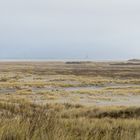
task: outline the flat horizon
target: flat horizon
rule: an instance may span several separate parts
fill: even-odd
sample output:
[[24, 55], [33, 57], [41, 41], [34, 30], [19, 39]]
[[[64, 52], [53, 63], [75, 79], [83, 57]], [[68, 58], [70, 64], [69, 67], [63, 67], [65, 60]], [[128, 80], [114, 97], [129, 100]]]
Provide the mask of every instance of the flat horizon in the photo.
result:
[[74, 61], [74, 62], [77, 61], [84, 61], [99, 62], [103, 62], [118, 61], [126, 61], [134, 59], [139, 60], [140, 60], [139, 58], [132, 58], [128, 59], [97, 59], [99, 60], [95, 59], [0, 59], [0, 62], [30, 62], [28, 61], [35, 62], [61, 62]]

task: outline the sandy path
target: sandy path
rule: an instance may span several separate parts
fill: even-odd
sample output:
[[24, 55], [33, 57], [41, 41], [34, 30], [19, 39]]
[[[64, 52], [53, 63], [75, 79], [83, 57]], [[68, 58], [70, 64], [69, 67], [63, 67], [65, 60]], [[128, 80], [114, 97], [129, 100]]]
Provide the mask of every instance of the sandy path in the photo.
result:
[[108, 95], [101, 95], [97, 96], [84, 94], [70, 94], [66, 96], [59, 96], [59, 98], [53, 99], [44, 99], [44, 97], [43, 95], [39, 95], [27, 97], [30, 98], [34, 103], [38, 104], [57, 103], [65, 103], [78, 104], [86, 106], [140, 106], [140, 95], [132, 95], [130, 94], [126, 96], [120, 95], [106, 96]]
[[[56, 103], [63, 103], [80, 104], [86, 106], [140, 106], [140, 95], [127, 94], [121, 95], [114, 94], [116, 95], [114, 95], [110, 93], [98, 94], [91, 94], [81, 93], [83, 94], [77, 93], [70, 93], [73, 91], [75, 92], [81, 90], [101, 90], [106, 87], [93, 86], [87, 87], [77, 87], [59, 88], [46, 87], [44, 88], [32, 88], [32, 93], [29, 95], [25, 95], [26, 98], [37, 104]], [[53, 99], [45, 97], [45, 95], [37, 94], [35, 93], [38, 93], [42, 91], [51, 91], [54, 90], [58, 90], [64, 92], [62, 91], [67, 91], [71, 92], [67, 94], [62, 94], [58, 95], [55, 99], [55, 95], [53, 95], [54, 97]], [[4, 88], [0, 90], [0, 94], [13, 94], [17, 91], [14, 89], [4, 89]], [[133, 86], [131, 85], [113, 85], [108, 87], [115, 88], [121, 88], [129, 86]]]

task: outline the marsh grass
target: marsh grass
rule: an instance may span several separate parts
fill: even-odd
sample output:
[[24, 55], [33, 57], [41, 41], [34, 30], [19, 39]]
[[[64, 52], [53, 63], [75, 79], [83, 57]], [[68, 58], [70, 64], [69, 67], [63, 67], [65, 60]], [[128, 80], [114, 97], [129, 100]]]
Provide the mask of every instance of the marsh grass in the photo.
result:
[[[140, 66], [131, 65], [112, 65], [113, 62], [109, 63], [102, 62], [96, 63], [97, 62], [72, 64], [60, 62], [16, 62], [14, 63], [6, 62], [4, 63], [0, 63], [0, 89], [9, 88], [17, 90], [14, 94], [5, 93], [0, 95], [0, 140], [140, 140], [140, 107], [117, 107], [113, 106], [109, 107], [87, 107], [80, 104], [73, 104], [69, 103], [61, 104], [35, 104], [32, 100], [40, 100], [40, 97], [44, 99], [53, 100], [60, 97], [64, 97], [75, 94], [84, 94], [87, 96], [94, 95], [95, 99], [110, 101], [111, 97], [101, 95], [111, 93], [111, 96], [116, 95], [127, 95], [130, 93], [136, 95], [140, 94], [140, 90], [139, 86], [140, 82]], [[43, 91], [43, 88], [48, 87], [58, 88], [79, 87], [87, 87], [90, 86], [100, 86], [104, 88], [97, 90], [85, 90], [69, 91], [61, 90]], [[129, 87], [108, 87], [117, 84], [131, 86]], [[31, 92], [33, 88], [41, 89], [42, 91]], [[76, 96], [72, 97], [77, 100]]]
[[14, 104], [8, 103], [0, 103], [0, 139], [3, 140], [62, 140], [126, 140], [124, 139], [131, 140], [139, 140], [140, 138], [140, 109], [138, 108], [108, 107], [110, 108], [87, 108], [83, 106], [79, 105], [63, 104], [48, 104], [44, 106], [37, 105], [26, 102], [18, 102]]

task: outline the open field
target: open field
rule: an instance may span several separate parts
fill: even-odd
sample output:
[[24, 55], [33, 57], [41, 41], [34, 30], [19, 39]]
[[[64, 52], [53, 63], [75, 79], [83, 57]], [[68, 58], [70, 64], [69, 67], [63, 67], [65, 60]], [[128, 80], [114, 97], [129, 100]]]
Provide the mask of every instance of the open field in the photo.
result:
[[138, 62], [128, 61], [130, 62], [0, 62], [0, 139], [3, 140], [75, 140], [140, 140], [140, 65], [139, 60]]

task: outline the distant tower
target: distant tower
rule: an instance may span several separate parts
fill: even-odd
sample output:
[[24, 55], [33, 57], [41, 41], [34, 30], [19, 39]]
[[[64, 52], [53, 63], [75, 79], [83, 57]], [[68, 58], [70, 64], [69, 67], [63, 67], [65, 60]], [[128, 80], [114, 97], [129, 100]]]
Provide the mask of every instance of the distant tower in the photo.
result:
[[89, 57], [88, 52], [85, 57], [85, 59], [89, 59]]

